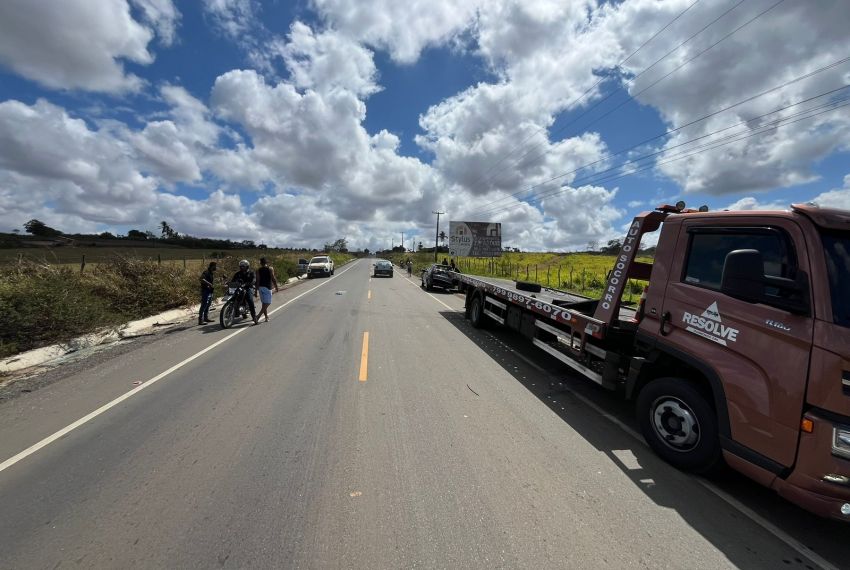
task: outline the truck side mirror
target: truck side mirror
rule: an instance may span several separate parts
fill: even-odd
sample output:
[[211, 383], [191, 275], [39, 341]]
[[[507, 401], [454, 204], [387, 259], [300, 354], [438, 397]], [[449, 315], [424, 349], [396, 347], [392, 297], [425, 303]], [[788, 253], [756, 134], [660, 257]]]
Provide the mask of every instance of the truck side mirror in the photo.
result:
[[752, 302], [765, 303], [796, 314], [807, 315], [811, 312], [808, 290], [808, 278], [806, 272], [798, 271], [794, 279], [764, 275], [762, 254], [756, 250], [748, 249], [731, 251], [726, 257], [721, 278], [721, 292], [729, 296]]
[[751, 301], [760, 301], [764, 295], [764, 268], [762, 254], [757, 250], [751, 249], [733, 250], [726, 255], [721, 278], [721, 292], [730, 296]]

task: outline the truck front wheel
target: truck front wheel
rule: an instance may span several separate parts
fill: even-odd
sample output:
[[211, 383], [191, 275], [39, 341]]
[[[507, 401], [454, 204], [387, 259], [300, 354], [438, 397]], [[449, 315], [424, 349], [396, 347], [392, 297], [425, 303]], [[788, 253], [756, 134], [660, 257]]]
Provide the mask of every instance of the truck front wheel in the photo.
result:
[[660, 378], [650, 382], [640, 392], [636, 405], [637, 420], [647, 442], [653, 450], [667, 462], [682, 470], [698, 473], [704, 473], [712, 470], [722, 461], [718, 435], [716, 414], [707, 400], [693, 384], [682, 378]]

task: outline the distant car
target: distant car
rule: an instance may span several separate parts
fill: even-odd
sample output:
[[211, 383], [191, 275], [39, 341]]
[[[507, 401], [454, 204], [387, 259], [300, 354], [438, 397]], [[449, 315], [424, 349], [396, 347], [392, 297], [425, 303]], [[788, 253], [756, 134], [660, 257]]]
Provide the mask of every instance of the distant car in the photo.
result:
[[387, 275], [392, 278], [394, 273], [394, 269], [392, 263], [386, 260], [378, 260], [374, 265], [374, 271], [373, 275], [376, 277], [383, 275]]
[[330, 276], [334, 274], [334, 261], [328, 256], [318, 256], [312, 258], [309, 262], [307, 272], [308, 279], [318, 276]]
[[451, 267], [440, 264], [433, 264], [428, 268], [423, 270], [421, 278], [422, 280], [421, 287], [429, 291], [434, 287], [439, 287], [448, 290], [454, 288], [456, 283], [451, 274]]

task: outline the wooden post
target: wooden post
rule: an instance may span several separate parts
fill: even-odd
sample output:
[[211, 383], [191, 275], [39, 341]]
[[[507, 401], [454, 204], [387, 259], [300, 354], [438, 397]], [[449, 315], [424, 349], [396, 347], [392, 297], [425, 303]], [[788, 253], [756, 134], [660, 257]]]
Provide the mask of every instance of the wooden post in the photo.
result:
[[559, 288], [563, 287], [563, 283], [561, 280], [561, 267], [559, 264], [558, 269], [558, 288]]
[[187, 262], [185, 256], [183, 259], [183, 265], [184, 271], [187, 267]]
[[536, 263], [535, 265], [535, 282], [539, 281], [538, 280], [538, 267]]
[[549, 287], [551, 286], [550, 281], [550, 266], [547, 265], [547, 287]]
[[158, 265], [161, 265], [161, 254], [159, 254], [158, 253], [157, 258]]
[[526, 264], [526, 280], [530, 279], [529, 278], [529, 264]]
[[84, 253], [81, 257], [81, 260], [80, 273], [83, 273], [86, 264], [85, 260], [85, 256]]

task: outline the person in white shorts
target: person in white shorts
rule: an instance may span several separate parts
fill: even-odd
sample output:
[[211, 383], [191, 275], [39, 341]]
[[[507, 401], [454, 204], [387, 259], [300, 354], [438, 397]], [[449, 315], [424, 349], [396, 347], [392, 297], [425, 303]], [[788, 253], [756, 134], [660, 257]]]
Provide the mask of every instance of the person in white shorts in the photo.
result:
[[264, 322], [268, 322], [268, 314], [267, 310], [272, 301], [272, 293], [271, 288], [274, 287], [275, 292], [279, 291], [278, 285], [273, 268], [267, 264], [267, 260], [264, 257], [260, 259], [260, 266], [256, 272], [256, 283], [259, 293], [262, 306], [257, 316], [258, 321], [261, 316], [264, 316]]

